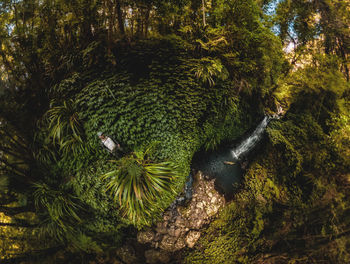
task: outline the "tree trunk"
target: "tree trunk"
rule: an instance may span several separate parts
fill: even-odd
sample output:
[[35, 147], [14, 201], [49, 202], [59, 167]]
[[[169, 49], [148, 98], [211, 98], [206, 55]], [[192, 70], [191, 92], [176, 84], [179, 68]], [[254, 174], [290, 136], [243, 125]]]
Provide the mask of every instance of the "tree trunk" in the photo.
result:
[[116, 9], [118, 24], [119, 31], [121, 35], [125, 35], [125, 32], [124, 23], [122, 10], [120, 0], [116, 0], [116, 7], [115, 7]]
[[206, 26], [206, 22], [205, 11], [205, 0], [202, 0], [202, 10], [203, 18], [203, 22], [204, 28]]
[[144, 37], [147, 38], [148, 32], [149, 22], [149, 18], [150, 14], [151, 6], [147, 6], [147, 8], [145, 14], [144, 32]]

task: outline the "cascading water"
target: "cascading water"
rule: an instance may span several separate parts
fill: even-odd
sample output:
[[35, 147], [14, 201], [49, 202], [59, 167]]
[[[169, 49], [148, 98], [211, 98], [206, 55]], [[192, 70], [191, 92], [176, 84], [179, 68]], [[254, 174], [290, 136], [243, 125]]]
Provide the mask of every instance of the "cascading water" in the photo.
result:
[[241, 161], [258, 143], [262, 138], [266, 128], [271, 119], [276, 119], [280, 118], [280, 110], [278, 113], [270, 116], [265, 116], [252, 133], [251, 135], [246, 138], [235, 148], [225, 146], [214, 152], [210, 153], [201, 153], [194, 163], [194, 168], [202, 171], [204, 174], [216, 179], [215, 183], [223, 193], [229, 196], [233, 194], [234, 190], [233, 184], [234, 185], [239, 183], [244, 172], [244, 168], [246, 167], [246, 161], [241, 162]]
[[264, 117], [264, 118], [250, 136], [239, 144], [235, 149], [231, 151], [233, 159], [236, 161], [238, 161], [242, 155], [247, 154], [260, 140], [264, 132], [266, 127], [271, 119], [271, 117], [267, 116]]
[[237, 147], [233, 148], [226, 145], [213, 152], [201, 152], [193, 159], [193, 167], [195, 170], [199, 170], [203, 172], [203, 174], [216, 179], [215, 183], [221, 192], [228, 196], [232, 195], [235, 189], [233, 186], [240, 182], [247, 164], [247, 155], [258, 143], [262, 138], [265, 130], [269, 122], [273, 119], [279, 119], [283, 113], [283, 109], [279, 107], [277, 113], [269, 116], [265, 116], [249, 137], [245, 138]]

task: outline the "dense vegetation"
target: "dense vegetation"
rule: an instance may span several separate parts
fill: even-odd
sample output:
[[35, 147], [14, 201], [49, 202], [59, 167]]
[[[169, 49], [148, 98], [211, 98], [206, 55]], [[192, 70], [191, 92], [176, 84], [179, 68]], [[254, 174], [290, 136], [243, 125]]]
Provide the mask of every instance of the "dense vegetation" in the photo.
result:
[[[235, 140], [256, 124], [265, 112], [273, 112], [278, 104], [288, 111], [284, 118], [270, 123], [262, 152], [255, 155], [239, 191], [202, 237], [197, 248], [186, 253], [184, 263], [346, 263], [350, 261], [349, 212], [350, 126], [349, 50], [350, 46], [350, 5], [345, 1], [293, 1], [189, 0], [167, 1], [139, 0], [68, 1], [7, 0], [0, 2], [0, 86], [0, 237], [0, 263], [21, 261], [40, 262], [57, 257], [79, 263], [103, 251], [119, 247], [134, 230], [154, 223], [182, 190], [194, 153], [202, 149], [215, 149], [220, 143]], [[97, 131], [102, 131], [119, 141], [126, 153], [122, 156], [116, 157], [101, 149]], [[292, 50], [284, 54], [283, 45]]]

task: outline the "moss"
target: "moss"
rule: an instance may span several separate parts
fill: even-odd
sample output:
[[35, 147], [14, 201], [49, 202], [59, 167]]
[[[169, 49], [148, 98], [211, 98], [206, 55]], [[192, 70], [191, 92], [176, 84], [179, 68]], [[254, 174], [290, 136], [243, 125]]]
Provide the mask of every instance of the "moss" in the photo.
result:
[[[299, 260], [335, 263], [343, 263], [348, 260], [350, 254], [344, 252], [344, 246], [350, 242], [348, 237], [344, 232], [344, 240], [338, 241], [338, 236], [343, 236], [341, 230], [348, 230], [350, 225], [346, 218], [347, 212], [346, 208], [350, 203], [345, 194], [349, 194], [347, 171], [350, 169], [348, 161], [344, 161], [344, 151], [349, 145], [347, 134], [347, 125], [344, 121], [349, 112], [342, 107], [345, 100], [339, 97], [341, 88], [346, 91], [346, 87], [318, 87], [315, 93], [316, 85], [320, 86], [322, 82], [311, 80], [311, 87], [298, 87], [299, 93], [293, 95], [293, 102], [290, 102], [290, 110], [283, 119], [271, 122], [267, 130], [267, 140], [262, 153], [258, 154], [248, 170], [241, 190], [234, 197], [215, 221], [211, 223], [205, 235], [201, 237], [200, 244], [194, 252], [190, 252], [186, 259], [187, 263], [248, 263], [264, 263], [266, 256], [274, 256], [270, 263], [299, 263]], [[345, 148], [338, 145], [340, 138], [345, 141]], [[328, 78], [323, 85], [333, 85]], [[336, 128], [337, 132], [344, 131], [342, 135], [332, 132]], [[308, 79], [313, 71], [307, 69]], [[319, 71], [315, 75], [322, 75]]]

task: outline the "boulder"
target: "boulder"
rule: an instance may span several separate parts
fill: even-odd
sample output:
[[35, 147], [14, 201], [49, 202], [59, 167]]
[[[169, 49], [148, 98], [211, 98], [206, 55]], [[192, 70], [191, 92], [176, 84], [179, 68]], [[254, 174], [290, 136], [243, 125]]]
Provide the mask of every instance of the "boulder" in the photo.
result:
[[169, 235], [165, 235], [160, 243], [159, 247], [164, 250], [171, 252], [176, 251], [175, 244], [177, 239], [174, 237]]
[[196, 243], [200, 237], [201, 233], [198, 231], [190, 231], [187, 235], [185, 239], [186, 244], [189, 248], [193, 248]]
[[154, 240], [155, 236], [154, 232], [150, 231], [152, 230], [146, 230], [148, 231], [144, 231], [138, 232], [137, 237], [137, 241], [142, 244], [150, 243]]
[[175, 251], [180, 250], [186, 246], [184, 239], [181, 237], [176, 241], [175, 246], [175, 250], [177, 250]]

